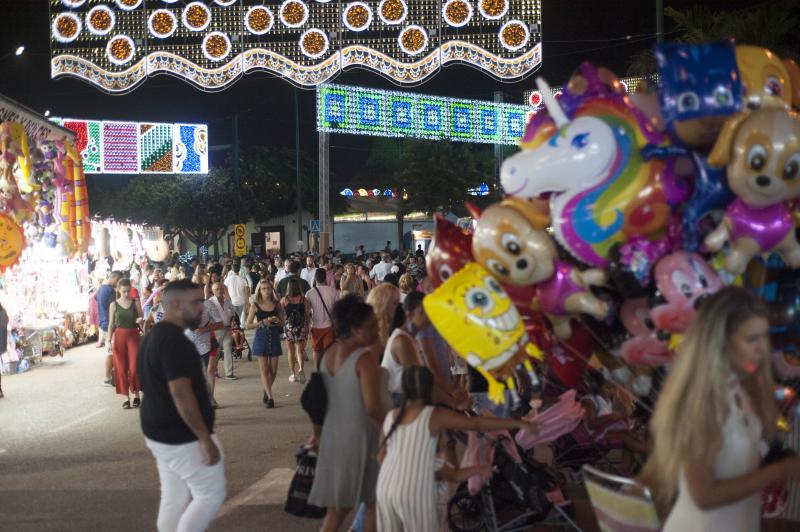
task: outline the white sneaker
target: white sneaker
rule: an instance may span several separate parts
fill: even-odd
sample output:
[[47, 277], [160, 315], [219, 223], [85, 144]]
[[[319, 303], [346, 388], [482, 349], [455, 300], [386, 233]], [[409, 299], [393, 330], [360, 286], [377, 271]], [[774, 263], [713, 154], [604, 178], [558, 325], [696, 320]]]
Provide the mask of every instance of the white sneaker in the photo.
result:
[[292, 375], [290, 375], [288, 379], [290, 383], [291, 382], [296, 382], [296, 377], [293, 373]]

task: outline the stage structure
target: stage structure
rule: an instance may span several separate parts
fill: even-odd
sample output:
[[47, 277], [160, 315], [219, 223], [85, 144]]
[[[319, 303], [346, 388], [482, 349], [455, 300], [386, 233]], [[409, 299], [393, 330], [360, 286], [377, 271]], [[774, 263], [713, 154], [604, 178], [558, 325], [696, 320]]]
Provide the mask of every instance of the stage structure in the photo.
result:
[[502, 81], [520, 80], [534, 71], [541, 65], [541, 0], [202, 0], [50, 0], [51, 77], [71, 76], [83, 79], [112, 94], [131, 91], [148, 77], [165, 73], [179, 77], [206, 91], [222, 90], [247, 73], [262, 71], [273, 73], [299, 86], [312, 87], [330, 80], [342, 70], [365, 67], [402, 85], [417, 85], [449, 64], [468, 64]]
[[129, 122], [64, 118], [51, 118], [52, 122], [75, 133], [75, 145], [82, 158], [85, 174], [207, 174], [209, 166], [208, 158], [209, 150], [207, 124], [180, 124], [145, 122]]

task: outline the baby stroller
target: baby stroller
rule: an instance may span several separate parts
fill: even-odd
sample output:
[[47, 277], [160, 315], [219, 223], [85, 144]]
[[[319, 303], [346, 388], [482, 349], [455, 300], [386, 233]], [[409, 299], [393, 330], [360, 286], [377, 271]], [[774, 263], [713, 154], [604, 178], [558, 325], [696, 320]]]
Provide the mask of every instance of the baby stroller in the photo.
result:
[[472, 450], [479, 439], [493, 451], [491, 461], [496, 472], [487, 483], [478, 477], [474, 477], [459, 486], [448, 505], [448, 522], [450, 529], [458, 532], [499, 531], [508, 532], [529, 529], [533, 523], [542, 523], [551, 515], [564, 520], [576, 530], [580, 530], [564, 508], [570, 504], [564, 500], [557, 477], [547, 467], [533, 460], [532, 450], [534, 446], [552, 441], [575, 427], [582, 419], [583, 411], [575, 401], [575, 392], [569, 392], [561, 396], [557, 403], [541, 413], [535, 410], [529, 414], [528, 419], [537, 422], [539, 430], [535, 435], [519, 431], [513, 439], [504, 431], [488, 434], [471, 434], [465, 461], [475, 460]]
[[[245, 351], [247, 352], [247, 357], [248, 361], [252, 361], [252, 349], [246, 337], [245, 331], [241, 328], [241, 324], [238, 316], [233, 316], [231, 319], [231, 330], [234, 340], [232, 348], [233, 356], [233, 360], [241, 360]], [[238, 332], [239, 336], [239, 342], [235, 342]]]

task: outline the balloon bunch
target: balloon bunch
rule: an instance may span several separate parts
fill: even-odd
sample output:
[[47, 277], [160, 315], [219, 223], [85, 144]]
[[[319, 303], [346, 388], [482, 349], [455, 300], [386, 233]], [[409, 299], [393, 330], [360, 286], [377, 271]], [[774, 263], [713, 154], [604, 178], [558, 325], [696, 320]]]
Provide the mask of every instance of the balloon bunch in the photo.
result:
[[12, 221], [24, 236], [23, 240], [15, 239], [20, 248], [11, 261], [12, 254], [7, 254], [8, 258], [0, 258], [0, 267], [9, 267], [18, 259], [25, 244], [39, 244], [55, 250], [57, 255], [65, 256], [88, 249], [90, 234], [88, 200], [81, 158], [74, 146], [65, 141], [44, 140], [35, 142], [29, 139], [23, 125], [15, 122], [5, 122], [0, 125], [0, 213]]
[[[514, 389], [510, 377], [518, 363], [530, 364], [526, 353], [547, 353], [550, 370], [567, 386], [576, 385], [591, 355], [637, 395], [649, 394], [654, 369], [670, 364], [676, 344], [694, 319], [699, 302], [728, 283], [743, 283], [742, 275], [754, 259], [774, 253], [786, 271], [800, 267], [796, 204], [800, 197], [800, 117], [790, 107], [800, 105], [800, 68], [767, 50], [726, 41], [700, 44], [657, 44], [659, 86], [629, 95], [612, 71], [582, 63], [557, 100], [544, 80], [536, 79], [546, 107], [530, 117], [518, 153], [503, 161], [500, 177], [506, 197], [482, 211], [467, 205], [475, 220], [470, 233], [437, 216], [435, 237], [427, 262], [433, 284], [439, 287], [425, 302], [431, 320], [456, 351], [489, 380], [493, 398], [499, 401], [503, 386]], [[570, 350], [584, 355], [582, 364], [570, 359]]]

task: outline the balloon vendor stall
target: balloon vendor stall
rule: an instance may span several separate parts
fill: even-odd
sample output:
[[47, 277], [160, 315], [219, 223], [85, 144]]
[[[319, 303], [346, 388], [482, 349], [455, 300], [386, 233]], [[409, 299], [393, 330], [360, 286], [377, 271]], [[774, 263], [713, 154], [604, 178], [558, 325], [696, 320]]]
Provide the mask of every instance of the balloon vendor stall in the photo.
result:
[[704, 298], [731, 283], [752, 289], [771, 306], [778, 378], [798, 380], [800, 370], [800, 242], [798, 238], [800, 187], [800, 92], [800, 68], [764, 49], [724, 40], [705, 44], [656, 44], [657, 85], [639, 87], [631, 95], [611, 71], [584, 62], [557, 95], [541, 77], [536, 81], [545, 105], [530, 116], [517, 153], [504, 160], [499, 174], [505, 197], [482, 210], [467, 204], [473, 220], [466, 230], [439, 216], [427, 266], [436, 289], [425, 304], [432, 321], [454, 350], [489, 381], [491, 399], [517, 401], [518, 381], [534, 371], [562, 388], [580, 387], [587, 368], [600, 369], [645, 408], [651, 407], [677, 348]]
[[86, 256], [91, 236], [87, 190], [81, 158], [74, 146], [74, 133], [60, 127], [15, 101], [0, 95], [0, 301], [10, 316], [9, 345], [0, 365], [4, 373], [22, 371], [42, 361], [42, 355], [63, 355], [63, 349], [85, 339], [90, 332], [86, 315], [89, 284]]

